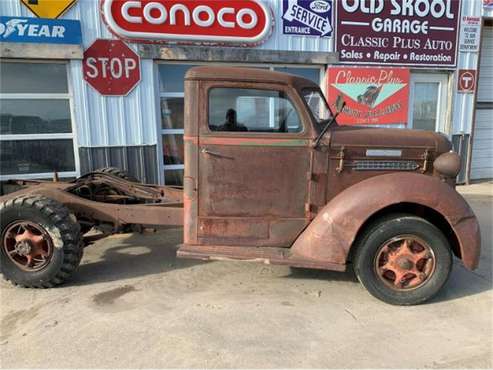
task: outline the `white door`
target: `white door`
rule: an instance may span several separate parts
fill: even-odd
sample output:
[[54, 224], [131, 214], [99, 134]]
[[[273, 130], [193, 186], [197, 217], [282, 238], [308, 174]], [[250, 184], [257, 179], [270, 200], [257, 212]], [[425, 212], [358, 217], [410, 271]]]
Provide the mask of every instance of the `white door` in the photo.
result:
[[446, 112], [447, 112], [448, 96], [447, 92], [448, 86], [448, 74], [422, 73], [411, 73], [410, 96], [409, 119], [408, 128], [443, 132], [447, 134], [448, 128], [446, 121], [447, 117]]
[[493, 27], [485, 26], [483, 29], [482, 43], [477, 100], [476, 107], [476, 119], [473, 139], [471, 169], [471, 179], [475, 180], [482, 179], [493, 179], [493, 81]]

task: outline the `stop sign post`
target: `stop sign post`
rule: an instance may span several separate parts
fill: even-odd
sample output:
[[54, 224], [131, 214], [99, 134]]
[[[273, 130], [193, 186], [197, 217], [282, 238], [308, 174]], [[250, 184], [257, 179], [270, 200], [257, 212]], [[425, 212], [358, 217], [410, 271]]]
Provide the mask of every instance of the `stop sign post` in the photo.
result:
[[96, 90], [101, 94], [107, 96], [125, 96], [129, 94], [140, 81], [141, 77], [139, 56], [122, 41], [118, 40], [110, 40], [98, 39], [84, 52], [83, 69], [84, 79]]

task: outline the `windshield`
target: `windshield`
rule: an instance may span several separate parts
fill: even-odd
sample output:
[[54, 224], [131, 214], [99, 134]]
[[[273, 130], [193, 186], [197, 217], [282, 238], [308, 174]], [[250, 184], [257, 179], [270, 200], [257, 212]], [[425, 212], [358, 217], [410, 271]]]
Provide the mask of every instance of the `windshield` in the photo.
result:
[[332, 114], [323, 96], [319, 90], [304, 89], [303, 92], [303, 96], [313, 115], [319, 126], [322, 127], [332, 118]]

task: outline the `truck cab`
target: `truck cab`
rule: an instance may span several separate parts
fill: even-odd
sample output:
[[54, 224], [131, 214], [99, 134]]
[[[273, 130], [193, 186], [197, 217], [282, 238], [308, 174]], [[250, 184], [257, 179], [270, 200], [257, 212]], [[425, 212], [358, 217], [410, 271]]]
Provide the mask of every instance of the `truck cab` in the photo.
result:
[[[258, 69], [242, 69], [222, 67], [195, 67], [186, 75], [184, 213], [184, 243], [178, 252], [179, 256], [206, 259], [245, 259], [303, 267], [342, 270], [353, 261], [358, 276], [376, 274], [390, 292], [388, 296], [376, 290], [371, 293], [394, 303], [402, 294], [430, 284], [428, 278], [441, 268], [449, 270], [450, 258], [439, 267], [437, 260], [438, 251], [433, 252], [428, 236], [412, 234], [428, 228], [449, 253], [461, 257], [468, 268], [476, 268], [479, 254], [479, 227], [470, 207], [455, 190], [455, 179], [460, 169], [460, 159], [452, 150], [451, 142], [443, 135], [435, 132], [339, 126], [318, 85], [297, 76]], [[368, 242], [375, 230], [390, 228], [388, 240]], [[400, 235], [395, 225], [410, 224]], [[375, 252], [363, 253], [368, 243], [372, 243]]]

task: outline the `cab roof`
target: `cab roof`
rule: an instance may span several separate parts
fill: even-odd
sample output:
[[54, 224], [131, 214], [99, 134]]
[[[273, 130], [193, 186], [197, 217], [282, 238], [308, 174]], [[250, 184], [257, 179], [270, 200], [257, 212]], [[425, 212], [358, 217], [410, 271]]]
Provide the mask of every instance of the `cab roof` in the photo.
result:
[[213, 66], [200, 66], [191, 68], [186, 74], [184, 79], [189, 80], [202, 80], [225, 81], [251, 82], [284, 84], [293, 86], [298, 89], [305, 88], [319, 88], [319, 86], [312, 81], [295, 75], [256, 68], [231, 67]]

